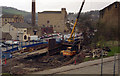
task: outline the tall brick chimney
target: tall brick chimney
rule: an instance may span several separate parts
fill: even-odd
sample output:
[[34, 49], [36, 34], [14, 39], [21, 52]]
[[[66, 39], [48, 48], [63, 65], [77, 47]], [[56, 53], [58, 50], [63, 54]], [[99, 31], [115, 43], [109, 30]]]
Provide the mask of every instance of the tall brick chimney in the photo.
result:
[[36, 22], [36, 7], [35, 4], [36, 6], [35, 2], [37, 1], [33, 0], [32, 1], [32, 26], [35, 26]]

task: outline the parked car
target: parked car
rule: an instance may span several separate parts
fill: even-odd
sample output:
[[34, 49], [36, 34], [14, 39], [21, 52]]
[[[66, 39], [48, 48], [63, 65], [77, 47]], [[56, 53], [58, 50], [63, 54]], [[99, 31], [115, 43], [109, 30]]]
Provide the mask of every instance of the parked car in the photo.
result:
[[13, 43], [14, 45], [18, 45], [19, 43], [19, 41], [18, 40], [14, 40]]
[[5, 44], [8, 45], [12, 45], [13, 43], [13, 41], [12, 40], [9, 40], [5, 41]]
[[18, 45], [19, 43], [19, 41], [17, 40], [12, 41], [14, 40], [8, 40], [4, 42], [6, 43], [5, 44], [10, 46], [11, 45]]

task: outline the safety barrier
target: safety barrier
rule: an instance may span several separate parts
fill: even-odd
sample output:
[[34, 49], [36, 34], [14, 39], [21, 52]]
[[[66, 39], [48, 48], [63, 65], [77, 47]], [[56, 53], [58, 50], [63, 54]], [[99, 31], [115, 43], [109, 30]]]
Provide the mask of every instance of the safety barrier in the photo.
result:
[[[3, 60], [5, 57], [7, 59], [12, 58], [11, 52], [18, 51], [19, 49], [19, 48], [32, 47], [42, 44], [48, 44], [48, 42], [39, 42], [41, 43], [32, 44], [19, 47], [16, 47], [12, 49], [2, 52], [2, 56]], [[62, 41], [58, 41], [55, 43], [60, 43]]]

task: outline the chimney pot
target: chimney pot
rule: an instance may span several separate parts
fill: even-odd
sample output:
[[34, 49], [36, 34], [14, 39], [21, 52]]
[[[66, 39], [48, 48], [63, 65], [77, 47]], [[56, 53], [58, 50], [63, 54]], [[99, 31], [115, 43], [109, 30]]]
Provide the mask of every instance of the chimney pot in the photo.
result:
[[32, 0], [32, 2], [35, 2], [35, 0]]

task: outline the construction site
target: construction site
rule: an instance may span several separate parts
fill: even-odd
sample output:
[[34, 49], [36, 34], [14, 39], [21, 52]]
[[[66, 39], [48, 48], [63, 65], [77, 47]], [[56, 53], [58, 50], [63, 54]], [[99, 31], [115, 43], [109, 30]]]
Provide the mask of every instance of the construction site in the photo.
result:
[[[75, 65], [85, 61], [83, 60], [86, 58], [99, 58], [101, 57], [101, 53], [102, 49], [100, 48], [94, 48], [90, 49], [90, 47], [86, 46], [84, 46], [80, 51], [79, 47], [81, 47], [77, 45], [78, 49], [75, 53], [72, 53], [73, 51], [72, 52], [68, 50], [67, 50], [63, 53], [61, 53], [61, 51], [67, 49], [67, 47], [73, 46], [69, 43], [69, 45], [64, 42], [62, 43], [57, 43], [56, 44], [55, 39], [51, 39], [48, 44], [44, 44], [38, 45], [34, 47], [27, 48], [23, 48], [23, 49], [16, 52], [12, 52], [11, 55], [12, 53], [12, 58], [5, 60], [7, 59], [4, 59], [3, 64], [3, 73], [18, 74], [29, 74], [33, 72], [33, 73], [39, 71], [41, 71], [54, 68], [60, 67], [68, 65], [75, 64]], [[110, 50], [107, 49], [103, 51], [105, 53], [102, 55], [107, 56], [107, 52]]]
[[[2, 63], [2, 71], [3, 73], [14, 74], [32, 74], [32, 73], [41, 71], [50, 69], [57, 68], [68, 65], [76, 65], [83, 62], [93, 60], [102, 58], [107, 57], [108, 57], [109, 52], [111, 52], [111, 48], [103, 45], [102, 46], [98, 43], [97, 45], [97, 43], [93, 45], [91, 44], [94, 39], [96, 32], [94, 29], [90, 30], [84, 29], [83, 28], [81, 36], [75, 37], [75, 30], [76, 26], [79, 22], [81, 12], [83, 8], [85, 1], [86, 0], [83, 0], [82, 4], [78, 13], [73, 27], [71, 31], [70, 30], [70, 35], [68, 39], [66, 41], [63, 36], [62, 39], [59, 43], [55, 38], [52, 38], [48, 39], [48, 42], [42, 42], [38, 45], [33, 46], [29, 47], [24, 47], [20, 48], [16, 51], [14, 51], [10, 52], [12, 56], [11, 58], [3, 58]], [[32, 20], [33, 25], [35, 25], [35, 4], [33, 4]], [[35, 2], [35, 0], [32, 1]], [[36, 32], [35, 30], [34, 33]], [[9, 52], [4, 52], [7, 53]]]
[[[59, 67], [64, 66], [69, 64], [73, 64], [77, 57], [77, 64], [78, 62], [82, 62], [82, 61], [84, 57], [82, 53], [81, 53], [76, 57], [77, 56], [73, 57], [65, 57], [60, 55], [60, 49], [55, 49], [57, 50], [55, 54], [49, 55], [48, 52], [48, 48], [46, 47], [42, 48], [41, 50], [37, 50], [27, 54], [22, 54], [22, 56], [21, 56], [21, 52], [13, 53], [13, 56], [15, 56], [14, 58], [10, 59], [7, 60], [7, 64], [3, 66], [3, 72], [5, 73], [9, 73], [9, 72], [13, 74], [28, 74], [26, 73], [30, 74], [29, 73], [43, 70], [48, 69]], [[47, 45], [42, 45], [45, 46]], [[33, 47], [32, 49], [34, 49]], [[19, 53], [20, 55], [18, 55]]]

